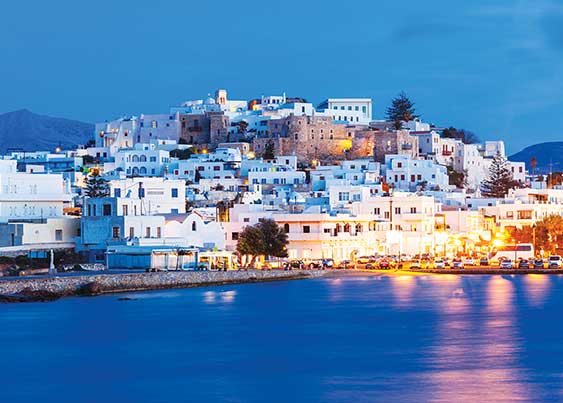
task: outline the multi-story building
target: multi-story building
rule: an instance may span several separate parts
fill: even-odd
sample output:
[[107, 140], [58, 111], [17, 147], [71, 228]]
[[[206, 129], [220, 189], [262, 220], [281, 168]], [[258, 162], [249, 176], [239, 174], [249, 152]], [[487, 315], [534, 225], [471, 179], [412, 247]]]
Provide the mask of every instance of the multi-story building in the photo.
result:
[[386, 182], [392, 185], [396, 189], [400, 190], [413, 191], [429, 188], [438, 189], [444, 189], [449, 188], [449, 179], [446, 167], [438, 164], [431, 160], [417, 159], [413, 159], [409, 156], [405, 155], [394, 155], [390, 154], [385, 156], [385, 174]]
[[63, 216], [63, 209], [72, 206], [72, 195], [69, 182], [64, 181], [61, 174], [37, 174], [17, 172], [17, 160], [0, 160], [0, 221], [43, 219]]
[[317, 109], [324, 110], [331, 116], [333, 120], [347, 122], [355, 124], [368, 125], [372, 119], [372, 100], [369, 98], [329, 98], [318, 105]]
[[256, 137], [253, 142], [256, 153], [260, 155], [265, 149], [269, 141], [273, 143], [276, 155], [296, 155], [300, 161], [309, 163], [314, 160], [344, 159], [347, 152], [351, 149], [354, 136], [354, 132], [348, 130], [344, 124], [334, 124], [331, 117], [321, 116], [290, 116], [286, 118], [267, 121], [268, 127], [265, 135]]
[[115, 153], [115, 163], [108, 163], [104, 165], [104, 171], [115, 170], [120, 170], [128, 176], [162, 176], [166, 171], [167, 167], [170, 162], [170, 151], [159, 149], [155, 143], [146, 144], [140, 143], [129, 149], [121, 149]]

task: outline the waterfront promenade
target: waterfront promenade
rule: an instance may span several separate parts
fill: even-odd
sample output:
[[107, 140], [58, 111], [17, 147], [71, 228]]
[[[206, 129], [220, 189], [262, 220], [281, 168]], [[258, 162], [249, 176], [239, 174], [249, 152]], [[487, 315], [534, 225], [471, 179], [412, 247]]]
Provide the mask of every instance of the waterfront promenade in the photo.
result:
[[83, 274], [85, 275], [13, 279], [0, 281], [0, 295], [14, 295], [24, 292], [46, 292], [60, 297], [78, 295], [92, 295], [133, 291], [179, 288], [245, 283], [275, 281], [313, 278], [326, 275], [326, 271], [308, 270], [294, 270], [290, 271], [274, 270], [242, 270], [240, 271], [184, 271], [149, 273]]

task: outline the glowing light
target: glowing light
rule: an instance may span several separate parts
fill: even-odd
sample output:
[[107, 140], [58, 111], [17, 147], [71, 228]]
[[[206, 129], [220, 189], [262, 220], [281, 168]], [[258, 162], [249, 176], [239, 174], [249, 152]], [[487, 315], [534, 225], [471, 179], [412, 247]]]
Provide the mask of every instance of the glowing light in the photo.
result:
[[254, 152], [251, 151], [247, 153], [248, 160], [249, 159], [254, 159], [256, 156]]

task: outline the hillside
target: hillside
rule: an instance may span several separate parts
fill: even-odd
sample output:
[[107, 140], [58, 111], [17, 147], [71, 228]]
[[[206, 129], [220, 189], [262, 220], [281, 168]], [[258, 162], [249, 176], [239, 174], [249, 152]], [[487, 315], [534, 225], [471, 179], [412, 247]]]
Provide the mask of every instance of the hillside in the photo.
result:
[[72, 148], [85, 143], [93, 137], [94, 125], [87, 123], [61, 118], [57, 118], [35, 114], [28, 110], [21, 110], [0, 114], [0, 152], [4, 153], [10, 149], [21, 149], [25, 151], [44, 151], [53, 150], [60, 145], [63, 149]]
[[525, 148], [519, 152], [509, 157], [509, 160], [516, 161], [525, 162], [529, 168], [530, 161], [534, 156], [537, 161], [537, 165], [536, 172], [547, 173], [550, 169], [550, 163], [552, 171], [563, 171], [563, 142], [546, 142], [533, 145]]

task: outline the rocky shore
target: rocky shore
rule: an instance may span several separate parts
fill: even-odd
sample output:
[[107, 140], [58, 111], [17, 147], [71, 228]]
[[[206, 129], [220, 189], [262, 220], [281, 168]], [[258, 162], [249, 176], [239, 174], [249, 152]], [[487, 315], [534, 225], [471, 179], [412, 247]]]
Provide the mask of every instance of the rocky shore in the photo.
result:
[[6, 281], [0, 281], [0, 302], [22, 302], [49, 301], [68, 296], [92, 296], [101, 294], [133, 291], [191, 287], [245, 283], [288, 280], [304, 279], [324, 276], [326, 271], [304, 270], [283, 271], [279, 270], [250, 270], [248, 271], [205, 271], [117, 274], [109, 274], [68, 276], [41, 278], [30, 278]]

